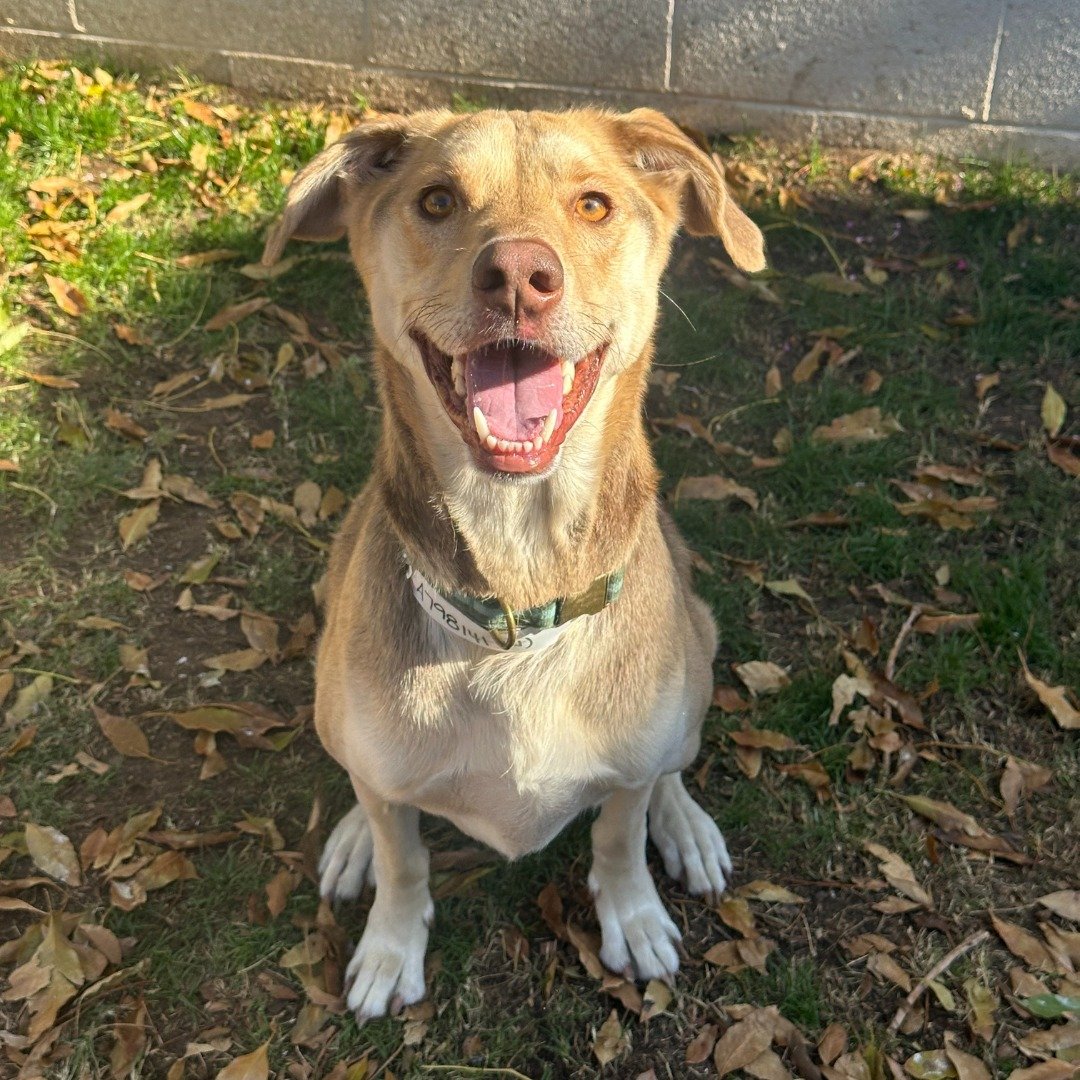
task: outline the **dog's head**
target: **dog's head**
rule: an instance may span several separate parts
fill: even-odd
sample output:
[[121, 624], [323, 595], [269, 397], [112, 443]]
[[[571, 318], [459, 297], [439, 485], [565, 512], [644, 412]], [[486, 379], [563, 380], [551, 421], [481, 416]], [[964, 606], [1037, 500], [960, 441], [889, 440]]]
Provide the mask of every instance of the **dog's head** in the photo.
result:
[[588, 438], [574, 431], [598, 389], [640, 358], [655, 324], [659, 280], [680, 222], [693, 234], [719, 236], [736, 265], [751, 271], [764, 267], [761, 233], [730, 198], [718, 165], [661, 113], [641, 108], [623, 116], [585, 109], [560, 114], [487, 111], [463, 117], [439, 111], [371, 119], [320, 154], [293, 179], [283, 216], [267, 243], [263, 261], [276, 261], [289, 237], [329, 241], [346, 235], [368, 294], [376, 333], [393, 359], [413, 372], [421, 399], [433, 407], [430, 436], [445, 457], [490, 473], [545, 474], [566, 440]]

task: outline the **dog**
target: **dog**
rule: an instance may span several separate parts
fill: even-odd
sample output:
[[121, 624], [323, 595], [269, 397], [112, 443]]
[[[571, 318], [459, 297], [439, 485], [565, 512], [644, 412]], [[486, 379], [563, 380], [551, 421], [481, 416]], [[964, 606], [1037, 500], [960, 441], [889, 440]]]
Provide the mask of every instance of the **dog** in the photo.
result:
[[691, 234], [719, 236], [735, 265], [750, 272], [764, 267], [762, 233], [732, 201], [717, 163], [662, 114], [645, 108], [622, 114], [589, 108], [557, 113], [490, 110], [464, 116], [441, 111], [371, 117], [296, 173], [263, 257], [276, 262], [289, 238], [332, 242], [345, 236], [370, 304], [383, 426], [373, 469], [332, 546], [326, 580], [325, 624], [317, 650], [315, 724], [324, 746], [349, 774], [358, 802], [333, 829], [320, 861], [321, 893], [330, 900], [355, 897], [367, 882], [376, 887], [365, 930], [347, 968], [347, 1004], [361, 1022], [424, 997], [424, 959], [433, 907], [419, 813], [438, 814], [510, 860], [543, 848], [578, 814], [593, 808], [591, 887], [602, 933], [601, 961], [610, 969], [643, 979], [675, 977], [679, 933], [661, 901], [646, 863], [646, 837], [652, 837], [668, 873], [694, 894], [722, 894], [732, 866], [720, 830], [684, 787], [679, 772], [694, 760], [711, 695], [716, 629], [708, 608], [693, 592], [688, 551], [658, 499], [658, 479], [642, 417], [662, 275], [680, 224]]

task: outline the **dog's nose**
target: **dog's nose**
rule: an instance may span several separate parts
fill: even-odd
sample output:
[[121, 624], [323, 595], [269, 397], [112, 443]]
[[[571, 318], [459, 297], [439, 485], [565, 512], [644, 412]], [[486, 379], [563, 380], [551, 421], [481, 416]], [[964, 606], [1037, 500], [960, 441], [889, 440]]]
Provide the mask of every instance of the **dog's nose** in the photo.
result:
[[483, 306], [519, 319], [523, 316], [535, 318], [556, 306], [562, 296], [564, 279], [563, 267], [555, 251], [543, 241], [497, 241], [490, 243], [480, 252], [473, 264], [472, 283], [474, 293]]

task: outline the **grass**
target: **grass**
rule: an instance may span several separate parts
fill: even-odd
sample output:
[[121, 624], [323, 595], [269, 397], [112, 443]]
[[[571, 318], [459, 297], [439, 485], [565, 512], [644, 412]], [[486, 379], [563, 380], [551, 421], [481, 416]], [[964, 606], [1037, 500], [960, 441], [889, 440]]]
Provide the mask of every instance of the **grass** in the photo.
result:
[[[200, 878], [167, 886], [128, 913], [112, 906], [100, 874], [66, 900], [128, 940], [154, 1027], [143, 1069], [158, 1076], [207, 1029], [225, 1027], [229, 1049], [189, 1059], [189, 1076], [213, 1076], [229, 1058], [269, 1040], [273, 1067], [318, 1076], [365, 1055], [399, 1076], [426, 1076], [425, 1065], [517, 1070], [532, 1078], [594, 1075], [593, 1036], [615, 1005], [633, 1045], [611, 1076], [680, 1062], [692, 1037], [734, 1003], [773, 1004], [811, 1040], [838, 1021], [875, 1061], [937, 1044], [946, 1028], [1005, 1073], [1024, 1025], [1002, 1012], [991, 1044], [972, 1043], [960, 1018], [932, 1007], [921, 1035], [895, 1039], [884, 1031], [899, 996], [840, 945], [870, 927], [897, 940], [900, 965], [916, 977], [996, 907], [1021, 913], [1079, 857], [1066, 822], [1077, 777], [1076, 741], [1057, 729], [1022, 681], [1017, 650], [1046, 682], [1080, 688], [1076, 481], [1047, 461], [1039, 412], [1047, 383], [1075, 410], [1080, 398], [1078, 179], [1032, 168], [881, 153], [853, 179], [858, 155], [739, 139], [721, 147], [739, 195], [768, 234], [770, 269], [761, 279], [778, 301], [728, 282], [708, 260], [724, 258], [718, 241], [680, 242], [668, 278], [647, 415], [670, 509], [699, 559], [698, 587], [721, 627], [716, 681], [734, 686], [733, 665], [760, 659], [784, 666], [791, 684], [736, 714], [715, 710], [706, 722], [699, 797], [725, 831], [743, 880], [768, 879], [801, 892], [806, 905], [753, 905], [760, 931], [778, 943], [762, 970], [729, 974], [701, 957], [731, 933], [707, 905], [662, 886], [685, 933], [686, 965], [669, 1013], [644, 1025], [605, 994], [541, 919], [536, 896], [554, 882], [576, 924], [595, 929], [586, 889], [588, 821], [577, 822], [545, 852], [477, 876], [445, 869], [430, 962], [432, 1016], [357, 1026], [336, 1011], [326, 1015], [325, 1042], [291, 1043], [304, 990], [277, 962], [314, 925], [317, 893], [305, 880], [274, 919], [261, 906], [283, 859], [251, 835], [192, 855]], [[176, 611], [182, 569], [212, 548], [223, 554], [210, 583], [192, 587], [197, 603], [240, 603], [280, 620], [282, 643], [307, 612], [337, 515], [301, 533], [271, 509], [257, 535], [221, 533], [238, 492], [287, 505], [303, 480], [353, 495], [370, 469], [380, 411], [368, 361], [373, 329], [342, 249], [297, 247], [287, 272], [264, 282], [246, 276], [288, 177], [346, 120], [318, 107], [241, 105], [198, 83], [145, 84], [44, 65], [0, 71], [0, 246], [0, 458], [18, 471], [0, 471], [0, 667], [16, 677], [2, 712], [40, 670], [56, 673], [52, 690], [33, 715], [0, 728], [0, 752], [29, 723], [38, 728], [30, 746], [0, 761], [17, 816], [0, 824], [0, 874], [28, 876], [21, 830], [27, 821], [64, 829], [76, 843], [160, 802], [168, 829], [225, 830], [248, 814], [274, 819], [290, 851], [302, 852], [313, 796], [328, 824], [349, 805], [348, 782], [307, 729], [278, 754], [218, 739], [229, 771], [203, 782], [191, 737], [162, 714], [209, 701], [258, 701], [289, 717], [312, 700], [307, 656], [246, 674], [209, 672], [201, 659], [244, 646], [239, 626]], [[887, 598], [982, 615], [973, 633], [908, 637], [898, 655], [895, 682], [921, 698], [927, 730], [900, 733], [927, 753], [902, 785], [890, 785], [896, 758], [877, 752], [869, 775], [852, 773], [853, 725], [827, 723], [845, 649], [880, 671], [908, 613]], [[962, 533], [898, 511], [898, 486], [929, 461], [979, 469], [982, 485], [952, 495], [995, 495], [999, 504]], [[989, 863], [923, 830], [897, 793], [945, 798], [1040, 859], [1032, 868]], [[933, 918], [881, 917], [859, 883], [877, 870], [861, 846], [870, 839], [899, 852], [940, 901]], [[122, 551], [116, 528], [151, 457], [222, 502], [214, 511], [167, 499], [148, 538]], [[118, 998], [83, 1007], [65, 1036], [73, 1051], [56, 1075], [101, 1074], [109, 1058]], [[871, 405], [901, 425], [882, 441], [842, 446], [815, 439], [815, 429]], [[801, 749], [767, 755], [755, 780], [736, 767], [730, 735], [745, 724], [789, 735]], [[1007, 816], [997, 787], [1006, 754], [1050, 768], [1054, 781]], [[681, 477], [724, 473], [756, 491], [758, 509], [674, 497]], [[90, 706], [142, 721], [154, 759], [121, 758], [102, 735]], [[1011, 958], [995, 943], [943, 976], [957, 995], [972, 972], [1000, 996]], [[843, 366], [795, 383], [794, 368], [825, 329], [848, 356]], [[215, 333], [202, 328], [215, 311], [263, 295], [293, 322], [261, 312]], [[832, 786], [825, 802], [774, 764], [819, 761]], [[58, 275], [83, 291], [87, 309], [77, 318], [58, 309], [44, 274]], [[146, 442], [127, 440], [104, 423], [112, 407], [147, 429]], [[154, 386], [186, 370], [207, 381], [196, 390], [154, 396]], [[122, 669], [121, 644], [149, 649], [150, 679]], [[208, 397], [254, 392], [244, 408], [189, 412]], [[501, 944], [503, 928], [517, 927], [531, 947], [515, 966]], [[857, 291], [842, 294], [813, 284], [839, 262]], [[470, 841], [430, 822], [435, 851], [460, 851]], [[813, 598], [814, 610], [763, 585], [792, 578]], [[109, 767], [55, 778], [83, 750]], [[224, 261], [185, 267], [182, 257], [219, 248], [236, 253]], [[151, 198], [125, 221], [109, 223], [109, 211], [144, 193]], [[844, 516], [843, 528], [792, 524], [825, 511]], [[367, 900], [337, 916], [355, 940]], [[718, 448], [688, 433], [679, 416], [705, 423]], [[28, 379], [27, 371], [78, 382], [61, 390]], [[1002, 382], [979, 401], [974, 380], [994, 372]], [[10, 1031], [26, 1023], [17, 1003], [3, 1003]], [[147, 593], [125, 583], [133, 570], [159, 583]], [[873, 627], [878, 649], [856, 644], [859, 623]], [[120, 629], [80, 628], [87, 616], [117, 620]], [[250, 437], [270, 430], [274, 445], [256, 451]], [[765, 375], [775, 365], [783, 387], [770, 395]]]

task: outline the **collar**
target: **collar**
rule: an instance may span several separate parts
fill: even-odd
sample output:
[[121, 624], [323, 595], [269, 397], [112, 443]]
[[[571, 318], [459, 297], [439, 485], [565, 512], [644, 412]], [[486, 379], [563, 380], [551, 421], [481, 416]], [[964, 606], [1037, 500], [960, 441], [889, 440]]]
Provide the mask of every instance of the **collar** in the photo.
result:
[[431, 618], [446, 631], [491, 651], [537, 651], [552, 644], [573, 619], [598, 613], [616, 600], [622, 589], [624, 574], [623, 568], [597, 577], [585, 591], [574, 596], [557, 598], [546, 604], [515, 611], [498, 598], [482, 598], [454, 591], [441, 593], [421, 573], [409, 566], [407, 575], [414, 598]]

